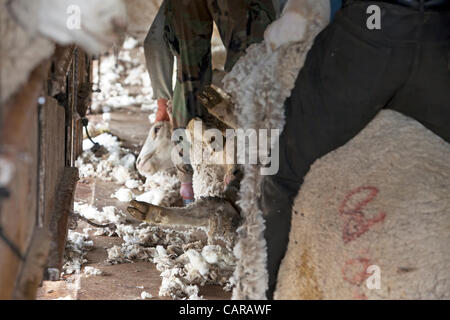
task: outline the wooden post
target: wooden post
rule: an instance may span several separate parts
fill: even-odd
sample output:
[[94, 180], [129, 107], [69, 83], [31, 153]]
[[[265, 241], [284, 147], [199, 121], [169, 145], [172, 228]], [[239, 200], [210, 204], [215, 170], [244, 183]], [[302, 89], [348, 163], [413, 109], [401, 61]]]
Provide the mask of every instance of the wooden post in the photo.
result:
[[5, 237], [16, 247], [19, 254], [15, 253], [7, 242], [0, 240], [0, 299], [8, 299], [12, 297], [19, 271], [23, 269], [23, 264], [26, 257], [36, 224], [37, 210], [38, 178], [37, 180], [38, 160], [38, 101], [44, 80], [48, 73], [49, 64], [47, 60], [34, 70], [28, 81], [17, 94], [12, 97], [2, 106], [1, 111], [3, 116], [0, 125], [0, 144], [2, 157], [8, 159], [15, 167], [13, 178], [7, 186], [10, 192], [9, 198], [2, 200], [0, 204], [0, 223]]

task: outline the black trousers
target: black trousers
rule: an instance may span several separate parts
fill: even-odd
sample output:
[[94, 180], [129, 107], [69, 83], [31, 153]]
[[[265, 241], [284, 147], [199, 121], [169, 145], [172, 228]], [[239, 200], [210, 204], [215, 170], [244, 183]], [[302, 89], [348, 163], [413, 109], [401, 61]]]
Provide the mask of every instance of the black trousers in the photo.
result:
[[[268, 299], [272, 299], [280, 263], [286, 251], [290, 228], [292, 203], [311, 164], [317, 159], [346, 143], [361, 131], [376, 115], [383, 108], [393, 109], [415, 119], [450, 143], [450, 12], [420, 12], [404, 7], [376, 1], [366, 1], [353, 4], [341, 10], [330, 25], [318, 36], [297, 79], [291, 96], [285, 104], [287, 122], [280, 139], [280, 168], [278, 174], [264, 177], [260, 202], [266, 221], [265, 238], [267, 242], [269, 281]], [[367, 15], [366, 10], [371, 3], [381, 7], [381, 30], [369, 30], [366, 26]]]

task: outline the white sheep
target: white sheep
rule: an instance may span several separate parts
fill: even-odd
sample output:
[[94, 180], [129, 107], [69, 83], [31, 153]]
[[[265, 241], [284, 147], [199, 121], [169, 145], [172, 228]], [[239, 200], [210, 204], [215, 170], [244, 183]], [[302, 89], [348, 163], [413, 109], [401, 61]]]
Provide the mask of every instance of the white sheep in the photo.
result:
[[361, 132], [347, 144], [316, 161], [312, 166], [296, 199], [292, 214], [292, 223], [288, 249], [280, 269], [275, 299], [450, 299], [450, 229], [450, 145], [414, 120], [394, 111], [384, 110]]

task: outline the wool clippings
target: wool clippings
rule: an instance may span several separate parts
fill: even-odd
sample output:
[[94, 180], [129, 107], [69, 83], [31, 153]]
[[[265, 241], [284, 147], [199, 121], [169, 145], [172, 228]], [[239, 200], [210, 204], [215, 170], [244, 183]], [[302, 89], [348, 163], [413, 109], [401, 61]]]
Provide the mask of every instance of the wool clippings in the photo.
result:
[[104, 274], [101, 270], [90, 266], [86, 266], [83, 271], [84, 275], [88, 277], [91, 276], [102, 276]]
[[88, 251], [93, 247], [93, 241], [89, 240], [89, 236], [87, 234], [83, 234], [69, 230], [66, 243], [64, 258], [63, 270], [62, 274], [80, 274], [82, 267], [88, 260], [84, 258]]
[[153, 295], [145, 291], [144, 290], [141, 294], [141, 298], [142, 300], [151, 299], [153, 298]]

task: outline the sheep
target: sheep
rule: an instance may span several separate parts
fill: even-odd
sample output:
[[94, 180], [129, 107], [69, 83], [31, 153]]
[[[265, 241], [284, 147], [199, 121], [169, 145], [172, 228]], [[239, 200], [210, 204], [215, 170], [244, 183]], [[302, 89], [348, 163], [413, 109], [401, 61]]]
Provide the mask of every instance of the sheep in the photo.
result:
[[[131, 201], [128, 211], [134, 218], [151, 223], [168, 226], [181, 226], [200, 227], [207, 230], [209, 243], [215, 243], [215, 239], [221, 239], [229, 243], [234, 242], [234, 232], [236, 228], [239, 215], [237, 211], [226, 198], [224, 182], [234, 176], [235, 166], [234, 162], [228, 164], [225, 158], [225, 148], [226, 140], [223, 135], [226, 126], [220, 123], [210, 115], [204, 122], [197, 118], [190, 121], [187, 128], [187, 135], [189, 143], [188, 150], [194, 171], [193, 178], [193, 186], [196, 202], [185, 208], [167, 208], [154, 206], [145, 202]], [[137, 168], [142, 175], [148, 176], [164, 168], [168, 168], [183, 160], [178, 153], [178, 149], [171, 140], [170, 129], [170, 122], [158, 122], [151, 128], [150, 133], [137, 161]], [[204, 134], [207, 130], [221, 127], [222, 131], [214, 131], [216, 139], [223, 139], [224, 143], [220, 149], [215, 150], [216, 145], [212, 143], [209, 136]], [[148, 213], [151, 207], [152, 212]]]
[[149, 176], [154, 174], [159, 171], [165, 170], [175, 167], [171, 159], [173, 144], [171, 140], [172, 132], [171, 122], [167, 121], [161, 121], [152, 125], [148, 135], [140, 152], [136, 162], [136, 167], [139, 173], [144, 176]]
[[[32, 70], [44, 60], [52, 55], [55, 49], [54, 42], [64, 45], [74, 43], [82, 47], [89, 53], [98, 53], [108, 48], [114, 42], [118, 40], [118, 35], [125, 29], [127, 20], [126, 11], [123, 0], [112, 0], [108, 1], [96, 0], [0, 0], [0, 37], [1, 41], [0, 52], [0, 63], [2, 67], [0, 84], [1, 90], [0, 103], [3, 103], [26, 82]], [[78, 29], [77, 21], [78, 17], [80, 24]]]
[[[223, 110], [227, 110], [232, 114], [234, 109], [229, 100], [229, 96], [218, 87], [212, 86], [216, 90], [212, 93], [217, 95], [216, 100], [221, 102], [211, 105], [206, 101], [212, 97], [204, 92], [200, 96], [204, 104], [210, 108], [203, 118], [195, 118], [190, 121], [187, 127], [187, 138], [190, 143], [187, 147], [193, 169], [193, 186], [195, 198], [214, 197], [224, 198], [225, 187], [239, 174], [239, 167], [236, 163], [236, 158], [227, 159], [225, 150], [227, 141], [236, 137], [226, 137], [226, 130], [236, 128], [236, 118], [228, 114], [224, 115]], [[180, 162], [179, 152], [174, 148], [174, 141], [177, 135], [172, 133], [171, 121], [161, 121], [152, 125], [146, 140], [136, 161], [136, 167], [139, 173], [144, 176], [150, 176], [159, 171], [175, 168], [175, 163]], [[207, 135], [211, 132], [215, 137]], [[218, 144], [219, 138], [222, 143]]]
[[[226, 145], [226, 140], [221, 132], [219, 138], [223, 139], [224, 143], [221, 150], [213, 151], [214, 147], [210, 140], [206, 141], [207, 137], [203, 133], [210, 129], [217, 129], [217, 120], [213, 123], [196, 118], [189, 122], [187, 130], [191, 143], [188, 150], [194, 171], [193, 178], [193, 188], [196, 199], [207, 197], [224, 197], [224, 182], [226, 179], [230, 180], [236, 166], [232, 163], [226, 164], [224, 149]], [[144, 176], [150, 176], [160, 171], [174, 168], [176, 163], [182, 160], [179, 156], [174, 146], [171, 126], [169, 121], [155, 123], [150, 129], [149, 134], [145, 142], [137, 159], [136, 166], [139, 173]], [[199, 133], [195, 133], [195, 123], [200, 124]], [[202, 158], [211, 157], [211, 161], [205, 162], [206, 161], [197, 160]], [[220, 124], [223, 130], [227, 126]], [[218, 160], [218, 163], [213, 162], [214, 158]]]
[[316, 161], [312, 166], [295, 200], [292, 217], [292, 224], [287, 252], [280, 268], [275, 299], [450, 299], [450, 252], [448, 248], [450, 241], [450, 163], [450, 145], [414, 120], [392, 110], [382, 110], [368, 126], [347, 144]]

